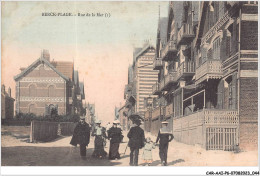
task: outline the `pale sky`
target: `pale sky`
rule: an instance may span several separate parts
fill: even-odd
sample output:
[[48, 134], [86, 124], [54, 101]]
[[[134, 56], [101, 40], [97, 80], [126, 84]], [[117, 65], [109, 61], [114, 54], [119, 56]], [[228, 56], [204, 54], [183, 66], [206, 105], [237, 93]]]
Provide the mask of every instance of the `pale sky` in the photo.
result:
[[[85, 87], [86, 102], [95, 103], [98, 118], [102, 120], [104, 125], [109, 121], [114, 120], [114, 107], [124, 103], [123, 95], [124, 93], [124, 87], [127, 82], [128, 67], [132, 62], [133, 48], [142, 46], [145, 40], [150, 39], [152, 44], [155, 44], [159, 12], [159, 4], [160, 6], [160, 17], [166, 17], [168, 13], [168, 2], [81, 2], [74, 2], [2, 2], [2, 13], [1, 26], [2, 30], [1, 75], [2, 84], [4, 83], [7, 87], [11, 86], [13, 98], [15, 95], [15, 80], [12, 78], [20, 72], [19, 67], [26, 67], [39, 58], [42, 49], [46, 49], [50, 51], [51, 60], [74, 61], [75, 65], [75, 69], [79, 70], [80, 82], [84, 79]], [[41, 16], [45, 12], [81, 14], [92, 13], [110, 14], [110, 17], [62, 16]]]

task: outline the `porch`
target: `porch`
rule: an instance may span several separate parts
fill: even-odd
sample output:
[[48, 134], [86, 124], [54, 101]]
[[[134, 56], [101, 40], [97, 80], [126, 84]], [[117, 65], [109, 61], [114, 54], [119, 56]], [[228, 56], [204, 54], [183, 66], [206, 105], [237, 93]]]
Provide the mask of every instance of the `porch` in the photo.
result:
[[208, 150], [226, 150], [230, 151], [235, 149], [235, 148], [238, 143], [238, 136], [239, 118], [237, 110], [230, 110], [208, 109], [202, 109], [186, 116], [175, 118], [173, 120], [173, 133], [177, 141], [182, 142], [186, 144], [193, 145], [197, 144], [204, 148]]

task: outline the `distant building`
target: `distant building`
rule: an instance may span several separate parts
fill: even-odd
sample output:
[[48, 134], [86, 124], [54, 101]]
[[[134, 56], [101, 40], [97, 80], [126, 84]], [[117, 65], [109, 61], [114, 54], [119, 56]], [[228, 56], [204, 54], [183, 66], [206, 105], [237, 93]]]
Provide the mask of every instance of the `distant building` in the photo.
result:
[[[155, 49], [152, 45], [147, 44], [138, 52], [134, 54], [133, 72], [134, 78], [133, 82], [136, 95], [136, 112], [140, 114], [143, 118], [144, 116], [145, 109], [144, 104], [144, 99], [150, 96], [151, 96], [152, 92], [152, 87], [158, 80], [158, 72], [157, 70], [153, 70], [153, 63], [155, 56]], [[157, 97], [153, 95], [152, 95], [153, 97]]]
[[15, 99], [11, 97], [11, 89], [9, 86], [8, 90], [8, 94], [5, 89], [5, 85], [2, 85], [1, 94], [1, 119], [12, 119], [14, 116], [14, 103]]
[[[51, 115], [54, 109], [59, 115], [72, 114], [77, 114], [81, 115], [83, 113], [82, 108], [82, 101], [84, 98], [84, 92], [80, 91], [78, 72], [74, 70], [74, 62], [54, 61], [50, 61], [50, 53], [46, 50], [42, 50], [41, 57], [34, 62], [26, 68], [21, 68], [21, 73], [14, 77], [16, 84], [16, 113], [32, 113], [36, 115], [46, 116], [47, 115]], [[84, 90], [84, 85], [80, 87]]]
[[114, 119], [117, 120], [119, 119], [119, 110], [120, 108], [119, 107], [115, 107], [114, 111], [115, 115]]
[[95, 112], [95, 104], [90, 104], [88, 103], [84, 105], [86, 110], [86, 122], [90, 124], [90, 125], [94, 125], [95, 123], [95, 119], [96, 121], [95, 117], [96, 119]]

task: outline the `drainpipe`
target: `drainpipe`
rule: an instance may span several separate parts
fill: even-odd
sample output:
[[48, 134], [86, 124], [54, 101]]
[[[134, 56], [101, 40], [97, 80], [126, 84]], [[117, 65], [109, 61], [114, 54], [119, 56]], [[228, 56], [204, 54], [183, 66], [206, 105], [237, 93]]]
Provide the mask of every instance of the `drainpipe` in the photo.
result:
[[238, 52], [238, 71], [237, 78], [238, 76], [237, 83], [237, 87], [238, 85], [237, 92], [237, 103], [238, 119], [239, 123], [237, 129], [238, 130], [237, 133], [236, 145], [240, 146], [239, 145], [240, 141], [240, 52], [241, 48], [240, 50], [241, 45], [240, 47], [241, 35], [241, 21], [242, 23], [241, 17], [242, 17], [241, 13], [241, 9], [240, 7], [239, 14], [239, 31]]

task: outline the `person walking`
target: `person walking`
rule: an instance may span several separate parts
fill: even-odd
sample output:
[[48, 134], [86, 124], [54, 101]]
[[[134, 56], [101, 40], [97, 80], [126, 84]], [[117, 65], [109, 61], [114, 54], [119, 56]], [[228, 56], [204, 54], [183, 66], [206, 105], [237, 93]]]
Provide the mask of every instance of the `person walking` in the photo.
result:
[[138, 166], [138, 162], [139, 148], [140, 150], [143, 146], [144, 148], [144, 142], [145, 138], [144, 131], [141, 127], [140, 129], [141, 121], [139, 120], [135, 120], [133, 121], [134, 125], [133, 126], [130, 130], [127, 136], [129, 138], [129, 142], [128, 145], [130, 148], [130, 166]]
[[120, 121], [116, 120], [113, 122], [113, 126], [108, 130], [108, 139], [110, 139], [109, 157], [110, 160], [120, 159], [119, 148], [119, 146], [123, 136], [122, 134], [122, 130], [119, 128], [118, 127], [119, 122]]
[[76, 146], [77, 146], [78, 143], [80, 146], [80, 154], [82, 158], [85, 158], [86, 156], [86, 147], [88, 146], [90, 138], [90, 129], [89, 124], [85, 122], [85, 117], [81, 115], [79, 123], [76, 126], [74, 130], [72, 138], [70, 142], [71, 145]]
[[161, 161], [161, 165], [163, 166], [167, 166], [167, 158], [168, 148], [169, 142], [171, 142], [172, 141], [174, 137], [168, 127], [168, 123], [167, 121], [163, 121], [162, 124], [162, 128], [160, 128], [156, 141], [157, 144], [159, 140], [159, 154]]
[[106, 157], [107, 153], [104, 149], [104, 147], [105, 139], [107, 138], [106, 134], [106, 130], [105, 128], [101, 126], [101, 121], [99, 120], [96, 121], [96, 127], [95, 125], [94, 129], [92, 133], [92, 137], [93, 136], [95, 137], [94, 144], [94, 152], [92, 153], [92, 157], [102, 158]]
[[154, 150], [156, 146], [155, 144], [151, 139], [150, 137], [147, 137], [146, 140], [143, 150], [143, 157], [144, 163], [148, 165], [149, 167], [153, 161], [152, 152], [153, 148]]

